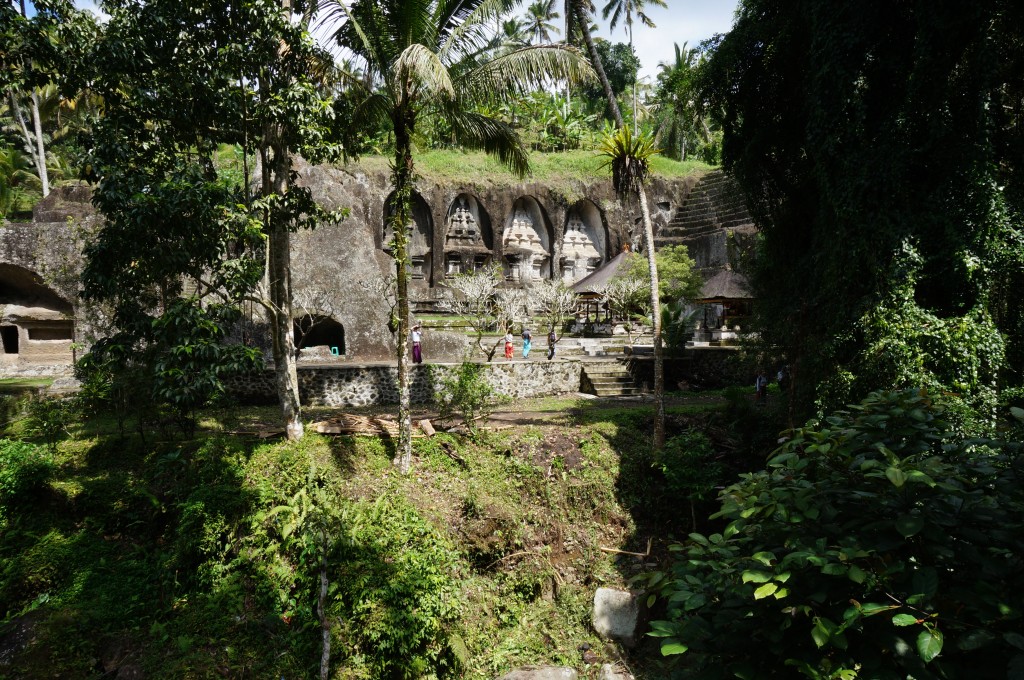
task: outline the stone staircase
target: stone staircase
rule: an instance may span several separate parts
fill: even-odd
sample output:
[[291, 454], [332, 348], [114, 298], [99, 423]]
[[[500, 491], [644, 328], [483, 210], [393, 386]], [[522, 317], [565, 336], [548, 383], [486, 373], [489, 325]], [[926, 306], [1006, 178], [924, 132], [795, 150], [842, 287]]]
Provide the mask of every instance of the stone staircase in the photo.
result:
[[622, 361], [614, 360], [612, 361], [588, 362], [583, 365], [584, 378], [583, 383], [584, 390], [600, 397], [634, 396], [641, 393], [641, 389], [636, 386], [634, 379]]
[[741, 228], [753, 228], [753, 221], [747, 210], [742, 192], [734, 180], [719, 170], [708, 173], [696, 184], [687, 199], [675, 212], [670, 223], [660, 230], [655, 239], [656, 247], [679, 244], [688, 246], [694, 241], [718, 231]]

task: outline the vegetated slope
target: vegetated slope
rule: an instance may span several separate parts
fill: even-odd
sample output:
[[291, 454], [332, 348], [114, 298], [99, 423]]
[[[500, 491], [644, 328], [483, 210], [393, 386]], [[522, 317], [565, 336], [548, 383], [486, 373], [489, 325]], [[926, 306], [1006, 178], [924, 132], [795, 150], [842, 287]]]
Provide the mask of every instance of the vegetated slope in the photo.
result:
[[332, 677], [494, 677], [528, 662], [563, 664], [584, 670], [580, 647], [589, 644], [606, 662], [614, 656], [589, 630], [593, 591], [601, 585], [619, 585], [641, 568], [638, 559], [602, 551], [601, 546], [643, 551], [649, 532], [636, 536], [637, 518], [665, 500], [651, 461], [646, 411], [565, 419], [556, 427], [518, 427], [491, 433], [476, 444], [445, 435], [417, 441], [414, 474], [402, 477], [392, 469], [390, 444], [377, 438], [308, 436], [300, 443], [270, 443], [214, 431], [238, 428], [232, 414], [221, 413], [204, 424], [207, 435], [185, 443], [167, 435], [145, 440], [83, 430], [58, 444], [47, 482], [4, 499], [0, 523], [0, 599], [5, 623], [0, 628], [0, 676], [16, 678], [51, 677], [78, 678], [135, 673], [127, 677], [312, 677], [319, 667], [321, 631], [317, 608], [322, 563], [329, 582], [326, 610], [332, 637]]
[[[417, 171], [423, 176], [438, 181], [474, 183], [485, 177], [496, 183], [514, 184], [521, 181], [496, 160], [481, 152], [470, 152], [434, 150], [416, 154]], [[604, 159], [592, 150], [551, 153], [530, 153], [531, 175], [525, 180], [543, 182], [553, 185], [559, 185], [574, 181], [611, 180], [611, 169], [603, 165]], [[681, 162], [658, 155], [651, 157], [651, 175], [655, 177], [673, 178], [684, 177], [695, 172], [705, 172], [713, 167], [699, 161], [689, 160]], [[387, 173], [392, 158], [366, 155], [355, 163], [368, 170]]]

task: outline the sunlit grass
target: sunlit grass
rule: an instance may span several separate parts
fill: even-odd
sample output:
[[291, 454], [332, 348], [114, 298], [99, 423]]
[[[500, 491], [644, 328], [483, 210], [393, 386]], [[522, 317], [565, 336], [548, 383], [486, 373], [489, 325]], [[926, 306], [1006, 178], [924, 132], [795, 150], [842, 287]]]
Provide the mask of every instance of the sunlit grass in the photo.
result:
[[[610, 169], [601, 166], [605, 161], [592, 150], [581, 150], [553, 153], [534, 153], [530, 155], [531, 174], [522, 181], [496, 160], [481, 152], [468, 152], [445, 150], [430, 150], [414, 154], [417, 173], [429, 180], [470, 183], [477, 185], [505, 184], [523, 181], [535, 181], [553, 184], [575, 181], [592, 181], [610, 179]], [[677, 178], [708, 171], [713, 167], [702, 162], [691, 160], [680, 162], [661, 156], [651, 158], [651, 175], [656, 177]], [[390, 158], [377, 156], [367, 156], [352, 164], [369, 172], [387, 172]]]

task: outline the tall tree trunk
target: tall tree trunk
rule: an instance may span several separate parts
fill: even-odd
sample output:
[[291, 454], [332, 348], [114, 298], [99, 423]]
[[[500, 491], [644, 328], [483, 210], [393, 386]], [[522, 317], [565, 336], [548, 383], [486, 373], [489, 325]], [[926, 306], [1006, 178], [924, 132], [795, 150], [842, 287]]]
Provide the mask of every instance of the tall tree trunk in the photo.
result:
[[37, 89], [32, 89], [31, 96], [33, 122], [35, 133], [35, 144], [34, 155], [37, 159], [36, 163], [41, 183], [42, 196], [46, 197], [50, 191], [46, 161], [45, 147], [39, 109], [39, 98]]
[[618, 128], [625, 128], [625, 123], [606, 74], [600, 57], [590, 31], [588, 14], [582, 4], [587, 0], [572, 0], [572, 7], [589, 53], [592, 65], [597, 73], [607, 98], [609, 107]]
[[[665, 439], [664, 382], [664, 357], [662, 348], [659, 288], [654, 249], [654, 240], [653, 229], [644, 188], [641, 186], [637, 192], [643, 218], [644, 238], [647, 250], [651, 286], [650, 293], [652, 305], [652, 330], [654, 350], [655, 396], [656, 401], [654, 443], [659, 449], [663, 444]], [[590, 33], [587, 13], [583, 6], [584, 0], [572, 0], [572, 7], [580, 27], [590, 55], [593, 67], [598, 74], [618, 128], [625, 128], [625, 123]]]
[[662, 335], [659, 284], [650, 214], [645, 191], [641, 188], [638, 192], [638, 197], [645, 227], [644, 235], [651, 281], [650, 294], [653, 325], [652, 329], [654, 352], [654, 384], [655, 406], [654, 444], [659, 450], [665, 443], [664, 364], [664, 350], [661, 340]]
[[321, 627], [321, 645], [320, 680], [329, 680], [331, 645], [330, 625], [327, 615], [327, 601], [329, 588], [327, 554], [328, 550], [328, 542], [325, 532], [321, 531], [320, 541], [321, 547], [320, 580], [320, 587], [317, 607], [317, 611]]
[[409, 278], [408, 271], [409, 257], [408, 253], [409, 225], [411, 218], [411, 195], [413, 187], [413, 162], [410, 131], [413, 127], [406, 119], [396, 126], [396, 153], [393, 171], [393, 181], [395, 189], [391, 219], [391, 225], [394, 236], [394, 250], [397, 284], [397, 301], [398, 327], [397, 350], [399, 393], [399, 440], [393, 463], [403, 474], [408, 473], [411, 467], [412, 448], [411, 443], [411, 427], [409, 329], [410, 311], [408, 288]]
[[[293, 332], [292, 305], [292, 292], [290, 274], [290, 226], [276, 221], [269, 223], [269, 213], [266, 267], [268, 296], [267, 317], [271, 332], [276, 387], [288, 440], [302, 439], [304, 432], [301, 415]], [[290, 152], [280, 141], [280, 134], [271, 123], [264, 132], [265, 146], [261, 151], [263, 196], [274, 194], [282, 197], [287, 193], [291, 163]]]
[[[35, 136], [34, 144], [29, 132], [13, 92], [9, 90], [10, 97], [13, 109], [20, 125], [26, 142], [26, 147], [33, 159], [41, 182], [42, 196], [46, 197], [49, 192], [48, 172], [46, 166], [45, 145], [42, 133], [41, 119], [39, 111], [39, 100], [37, 91], [33, 88], [31, 92], [31, 106]], [[19, 0], [19, 6], [22, 17], [27, 19], [26, 5], [24, 0]]]

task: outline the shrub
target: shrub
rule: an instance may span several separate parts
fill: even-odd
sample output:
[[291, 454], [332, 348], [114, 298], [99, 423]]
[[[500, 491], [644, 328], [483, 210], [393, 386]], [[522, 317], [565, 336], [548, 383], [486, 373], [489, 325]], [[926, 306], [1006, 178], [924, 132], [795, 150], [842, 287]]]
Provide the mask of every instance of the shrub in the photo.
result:
[[50, 453], [45, 449], [27, 442], [4, 440], [0, 440], [0, 520], [5, 517], [9, 508], [45, 487], [56, 468]]
[[677, 497], [681, 496], [693, 500], [705, 500], [721, 480], [725, 466], [713, 459], [714, 453], [710, 441], [706, 435], [696, 430], [689, 430], [667, 440], [663, 448], [657, 455], [656, 465], [665, 476], [668, 490]]
[[872, 394], [861, 404], [827, 418], [821, 425], [796, 430], [791, 440], [777, 450], [764, 471], [746, 475], [722, 492], [720, 517], [730, 522], [720, 535], [691, 534], [691, 543], [673, 547], [685, 555], [666, 573], [653, 574], [649, 582], [668, 605], [665, 620], [653, 622], [651, 635], [663, 638], [662, 654], [678, 655], [695, 677], [745, 677], [879, 678], [1018, 677], [1024, 672], [1024, 638], [1019, 634], [1024, 605], [1024, 492], [1019, 443], [955, 439], [943, 417], [943, 406], [921, 390]]
[[67, 434], [67, 425], [74, 417], [72, 401], [56, 398], [39, 397], [28, 400], [27, 409], [26, 428], [28, 436], [41, 438], [52, 451], [56, 450], [57, 444], [61, 437]]
[[371, 677], [406, 678], [458, 676], [458, 664], [455, 651], [459, 646], [451, 630], [459, 614], [453, 566], [458, 562], [458, 555], [445, 537], [420, 517], [412, 507], [400, 499], [383, 496], [375, 504], [359, 504], [351, 510], [350, 540], [341, 544], [340, 553], [331, 567], [331, 579], [338, 585], [336, 614], [346, 627], [342, 637], [345, 648], [362, 657]]
[[488, 417], [493, 411], [495, 406], [501, 401], [484, 374], [484, 365], [470, 362], [463, 362], [455, 373], [442, 379], [442, 388], [438, 402], [440, 419], [448, 419], [455, 415], [461, 416], [470, 435], [475, 437], [477, 433], [477, 422]]

